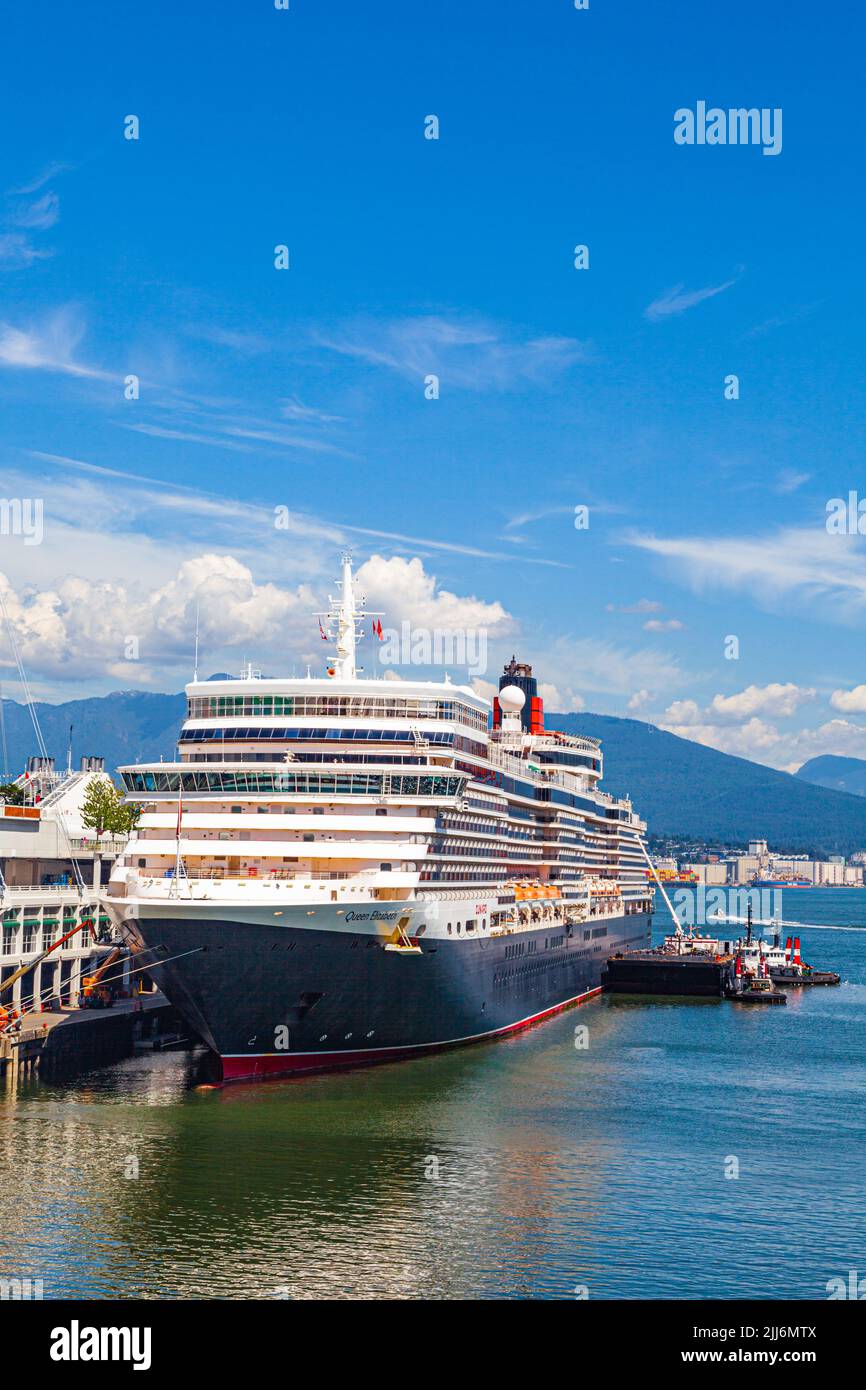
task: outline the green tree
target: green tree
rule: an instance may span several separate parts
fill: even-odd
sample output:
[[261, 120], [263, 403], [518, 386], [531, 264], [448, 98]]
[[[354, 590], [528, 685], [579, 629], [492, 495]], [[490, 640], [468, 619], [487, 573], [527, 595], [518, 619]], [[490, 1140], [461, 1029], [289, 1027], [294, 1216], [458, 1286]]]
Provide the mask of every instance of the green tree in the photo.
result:
[[115, 834], [129, 835], [136, 827], [140, 814], [141, 807], [135, 803], [126, 803], [118, 796], [115, 823], [112, 827]]
[[20, 805], [24, 804], [24, 794], [23, 789], [14, 782], [0, 784], [0, 795], [8, 805]]
[[99, 836], [107, 832], [119, 835], [127, 835], [134, 828], [139, 816], [138, 805], [124, 803], [118, 790], [107, 776], [95, 775], [88, 782], [80, 813], [83, 826], [92, 830]]

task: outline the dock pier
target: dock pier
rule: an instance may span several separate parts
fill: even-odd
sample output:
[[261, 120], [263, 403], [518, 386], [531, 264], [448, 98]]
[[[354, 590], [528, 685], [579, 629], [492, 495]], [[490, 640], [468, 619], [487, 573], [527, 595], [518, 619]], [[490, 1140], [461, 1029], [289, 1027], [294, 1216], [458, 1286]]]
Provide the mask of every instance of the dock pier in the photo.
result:
[[174, 1009], [160, 993], [116, 1001], [109, 1009], [62, 1008], [26, 1015], [19, 1030], [0, 1034], [0, 1075], [8, 1081], [60, 1073], [68, 1076], [94, 1066], [110, 1064], [145, 1049], [150, 1041], [156, 1050], [172, 1045], [188, 1045], [194, 1042]]

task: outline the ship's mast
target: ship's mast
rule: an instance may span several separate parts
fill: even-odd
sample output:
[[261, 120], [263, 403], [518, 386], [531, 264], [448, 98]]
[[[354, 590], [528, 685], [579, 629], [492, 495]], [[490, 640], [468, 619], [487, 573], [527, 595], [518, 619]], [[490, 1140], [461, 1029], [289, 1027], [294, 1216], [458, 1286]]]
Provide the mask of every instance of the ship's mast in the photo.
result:
[[342, 564], [341, 599], [337, 613], [337, 636], [336, 643], [337, 653], [335, 665], [335, 679], [351, 681], [355, 679], [357, 674], [356, 661], [356, 648], [358, 637], [357, 624], [361, 613], [356, 609], [351, 559], [348, 553], [343, 555]]
[[[339, 601], [329, 596], [330, 608], [325, 612], [318, 615], [323, 638], [336, 641], [336, 655], [330, 664], [328, 670], [333, 679], [340, 681], [354, 681], [360, 669], [356, 663], [357, 642], [365, 635], [360, 625], [366, 617], [371, 616], [366, 610], [363, 597], [355, 596], [351, 555], [345, 552], [342, 558], [342, 578], [339, 582], [340, 592]], [[321, 625], [323, 617], [326, 621], [327, 631]], [[334, 626], [336, 630], [335, 639], [333, 632]]]

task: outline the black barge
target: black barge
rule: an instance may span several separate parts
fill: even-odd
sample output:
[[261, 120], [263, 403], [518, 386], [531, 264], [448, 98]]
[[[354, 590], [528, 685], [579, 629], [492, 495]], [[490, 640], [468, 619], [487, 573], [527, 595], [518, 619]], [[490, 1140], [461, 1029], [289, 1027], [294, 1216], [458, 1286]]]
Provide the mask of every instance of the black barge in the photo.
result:
[[699, 952], [676, 954], [661, 949], [616, 954], [608, 959], [601, 976], [601, 983], [606, 992], [621, 994], [690, 997], [724, 997], [730, 985], [733, 972], [732, 957], [715, 958]]

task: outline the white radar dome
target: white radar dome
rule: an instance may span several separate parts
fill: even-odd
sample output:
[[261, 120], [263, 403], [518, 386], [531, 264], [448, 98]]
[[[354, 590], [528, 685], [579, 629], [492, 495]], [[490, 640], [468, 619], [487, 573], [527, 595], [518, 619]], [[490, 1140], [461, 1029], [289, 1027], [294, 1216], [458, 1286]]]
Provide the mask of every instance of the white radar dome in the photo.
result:
[[522, 710], [525, 704], [526, 698], [525, 692], [513, 685], [510, 685], [505, 687], [498, 692], [498, 697], [501, 709], [509, 711], [518, 711]]

